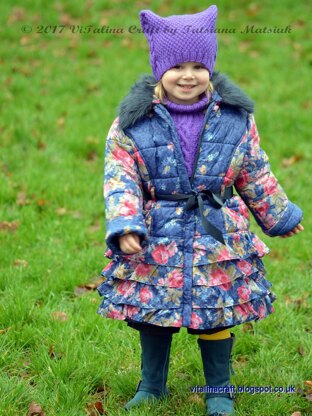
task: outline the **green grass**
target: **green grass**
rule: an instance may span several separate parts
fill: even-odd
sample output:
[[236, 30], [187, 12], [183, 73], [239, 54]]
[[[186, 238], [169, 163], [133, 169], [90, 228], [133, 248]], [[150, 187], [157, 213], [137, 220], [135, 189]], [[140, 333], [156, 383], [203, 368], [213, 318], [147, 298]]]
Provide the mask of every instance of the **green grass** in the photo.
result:
[[[205, 8], [194, 1], [182, 1], [174, 6], [168, 1], [94, 1], [78, 2], [71, 0], [59, 2], [25, 0], [1, 2], [1, 13], [0, 166], [1, 225], [0, 280], [0, 415], [10, 416], [25, 415], [32, 400], [40, 404], [48, 416], [84, 416], [88, 405], [102, 400], [105, 411], [112, 416], [122, 414], [122, 406], [132, 395], [139, 377], [140, 353], [138, 335], [123, 323], [100, 318], [95, 312], [100, 301], [95, 291], [76, 297], [75, 287], [88, 283], [98, 276], [107, 261], [103, 258], [105, 229], [102, 196], [103, 153], [106, 135], [120, 101], [139, 74], [149, 72], [147, 44], [143, 35], [126, 33], [130, 25], [139, 25], [138, 12], [145, 7], [164, 15], [196, 12]], [[216, 69], [226, 73], [256, 100], [256, 117], [264, 149], [269, 153], [272, 167], [292, 200], [304, 209], [304, 233], [289, 240], [270, 239], [259, 232], [272, 251], [265, 261], [269, 279], [278, 298], [275, 304], [276, 313], [256, 325], [250, 333], [239, 327], [234, 330], [237, 340], [234, 352], [235, 384], [252, 386], [263, 385], [304, 387], [303, 382], [311, 378], [311, 310], [308, 305], [311, 294], [311, 219], [308, 214], [311, 206], [310, 176], [312, 157], [309, 123], [311, 117], [309, 36], [311, 31], [308, 20], [309, 2], [251, 2], [240, 0], [234, 3], [217, 1], [219, 9], [218, 28], [236, 28], [236, 34], [219, 34], [219, 53]], [[203, 396], [190, 393], [190, 386], [204, 383], [196, 340], [182, 331], [174, 337], [169, 380], [171, 395], [165, 402], [134, 411], [132, 415], [204, 415]], [[237, 416], [279, 416], [301, 411], [304, 416], [312, 413], [310, 402], [297, 392], [293, 394], [237, 394], [236, 411]], [[125, 27], [125, 34], [72, 34], [68, 29], [59, 34], [36, 34], [37, 25], [57, 25], [64, 24]], [[239, 33], [246, 25], [292, 27], [291, 33], [276, 35]], [[32, 34], [22, 34], [21, 26], [32, 25]]]

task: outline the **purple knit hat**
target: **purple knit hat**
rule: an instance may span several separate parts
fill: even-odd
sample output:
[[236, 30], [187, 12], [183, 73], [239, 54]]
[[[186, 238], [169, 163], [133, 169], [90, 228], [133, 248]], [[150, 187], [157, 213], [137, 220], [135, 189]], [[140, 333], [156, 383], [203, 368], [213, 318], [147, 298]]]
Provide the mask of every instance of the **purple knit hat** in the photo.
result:
[[197, 62], [201, 63], [209, 70], [210, 76], [212, 76], [218, 48], [215, 29], [217, 14], [217, 7], [213, 5], [206, 10], [196, 14], [188, 15], [175, 15], [167, 17], [161, 17], [148, 10], [144, 10], [140, 12], [140, 20], [143, 31], [148, 41], [150, 49], [150, 62], [155, 79], [159, 81], [164, 73], [169, 69], [178, 64], [185, 62]]

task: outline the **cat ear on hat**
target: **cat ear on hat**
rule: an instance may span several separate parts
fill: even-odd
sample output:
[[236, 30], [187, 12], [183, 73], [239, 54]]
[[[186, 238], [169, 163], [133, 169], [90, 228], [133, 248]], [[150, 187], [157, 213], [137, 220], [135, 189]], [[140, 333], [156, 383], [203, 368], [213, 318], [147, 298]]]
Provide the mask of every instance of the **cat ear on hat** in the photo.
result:
[[197, 14], [197, 15], [205, 26], [210, 28], [211, 29], [215, 29], [216, 27], [218, 13], [218, 9], [217, 6], [213, 5], [211, 6], [205, 10]]
[[141, 26], [146, 37], [149, 38], [151, 33], [152, 34], [155, 30], [155, 29], [161, 27], [163, 22], [163, 18], [157, 15], [151, 11], [149, 10], [142, 10], [140, 13], [140, 20]]
[[218, 13], [218, 9], [216, 5], [211, 5], [209, 8], [204, 11], [203, 12], [203, 13], [207, 13], [208, 14], [212, 17], [216, 18]]

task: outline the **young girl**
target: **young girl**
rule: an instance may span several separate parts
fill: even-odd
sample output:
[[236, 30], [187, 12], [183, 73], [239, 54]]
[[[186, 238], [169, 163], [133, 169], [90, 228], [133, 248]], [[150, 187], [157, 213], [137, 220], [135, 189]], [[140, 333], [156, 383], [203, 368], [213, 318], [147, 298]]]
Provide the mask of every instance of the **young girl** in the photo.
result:
[[166, 384], [172, 335], [184, 326], [190, 334], [197, 334], [207, 386], [219, 387], [206, 394], [207, 415], [233, 415], [233, 396], [227, 387], [230, 382], [230, 359], [234, 338], [228, 329], [247, 321], [263, 319], [273, 311], [272, 303], [275, 297], [270, 288], [261, 259], [270, 250], [249, 228], [249, 209], [264, 232], [270, 236], [288, 237], [301, 231], [301, 210], [289, 200], [270, 170], [268, 159], [259, 144], [259, 138], [253, 114], [253, 102], [224, 76], [214, 71], [217, 49], [215, 30], [217, 9], [215, 5], [200, 13], [162, 18], [149, 11], [141, 11], [141, 24], [150, 46], [150, 61], [154, 76], [144, 76], [132, 89], [121, 105], [119, 116], [114, 122], [108, 135], [106, 146], [104, 197], [106, 204], [106, 239], [108, 247], [106, 255], [111, 261], [102, 273], [106, 279], [98, 289], [103, 299], [98, 311], [102, 316], [125, 321], [133, 328], [139, 330], [142, 350], [142, 377], [134, 397], [125, 407], [129, 409], [147, 400], [158, 399], [167, 394]]

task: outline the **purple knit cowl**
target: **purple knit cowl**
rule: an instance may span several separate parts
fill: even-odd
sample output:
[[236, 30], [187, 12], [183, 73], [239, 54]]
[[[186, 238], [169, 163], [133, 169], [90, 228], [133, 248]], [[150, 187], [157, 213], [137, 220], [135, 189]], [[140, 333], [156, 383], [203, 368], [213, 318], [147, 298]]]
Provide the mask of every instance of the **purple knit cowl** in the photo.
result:
[[206, 95], [199, 101], [189, 105], [173, 103], [167, 99], [165, 100], [165, 104], [175, 124], [180, 141], [185, 163], [189, 177], [191, 177], [193, 172], [196, 154], [199, 138], [203, 125], [205, 114], [209, 101]]

